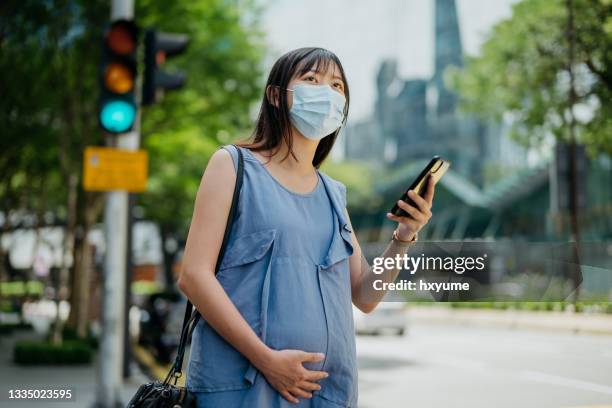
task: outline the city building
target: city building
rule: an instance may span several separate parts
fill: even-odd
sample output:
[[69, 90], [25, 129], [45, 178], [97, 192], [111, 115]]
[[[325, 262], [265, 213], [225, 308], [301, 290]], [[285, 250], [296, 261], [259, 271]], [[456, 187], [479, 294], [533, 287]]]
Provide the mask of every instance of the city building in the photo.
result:
[[463, 63], [463, 50], [455, 0], [435, 0], [434, 26], [435, 34], [434, 70], [432, 78], [401, 79], [398, 75], [397, 61], [393, 59], [382, 61], [376, 77], [377, 96], [372, 117], [348, 126], [346, 130], [345, 147], [345, 158], [369, 162], [379, 167], [397, 168], [409, 162], [439, 155], [451, 161], [453, 170], [476, 185], [481, 187], [488, 183], [487, 175], [491, 168], [508, 166], [518, 168], [524, 165], [526, 158], [525, 150], [507, 138], [502, 124], [486, 123], [472, 116], [461, 113], [458, 109], [458, 97], [445, 83], [444, 76], [447, 69], [452, 66], [461, 67]]

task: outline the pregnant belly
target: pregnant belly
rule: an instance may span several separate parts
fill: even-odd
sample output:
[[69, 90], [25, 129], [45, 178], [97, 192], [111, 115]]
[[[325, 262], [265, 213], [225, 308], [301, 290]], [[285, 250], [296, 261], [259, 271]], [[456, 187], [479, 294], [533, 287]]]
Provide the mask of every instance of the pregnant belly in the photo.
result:
[[[326, 353], [328, 334], [324, 305], [319, 286], [316, 266], [304, 260], [290, 258], [282, 258], [275, 261], [271, 276], [266, 329], [266, 343], [271, 347], [278, 350], [287, 349], [295, 349], [310, 352]], [[315, 363], [304, 363], [305, 367], [311, 369], [321, 369], [323, 361]]]

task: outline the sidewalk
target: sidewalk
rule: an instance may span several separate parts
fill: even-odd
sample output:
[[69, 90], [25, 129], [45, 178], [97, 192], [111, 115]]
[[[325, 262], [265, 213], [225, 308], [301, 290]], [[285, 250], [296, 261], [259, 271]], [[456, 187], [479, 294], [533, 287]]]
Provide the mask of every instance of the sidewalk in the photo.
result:
[[[4, 407], [61, 408], [88, 408], [93, 407], [96, 399], [97, 375], [97, 355], [92, 365], [86, 366], [48, 366], [26, 367], [15, 365], [12, 361], [12, 355], [15, 342], [19, 339], [36, 339], [37, 335], [30, 331], [18, 331], [10, 335], [0, 337], [0, 406]], [[8, 389], [50, 389], [55, 388], [62, 389], [71, 389], [75, 400], [59, 402], [40, 400], [20, 401], [8, 400]], [[132, 377], [124, 383], [122, 395], [123, 399], [121, 407], [124, 407], [141, 384], [150, 381], [134, 362], [131, 367]]]
[[502, 310], [464, 309], [457, 309], [436, 305], [434, 306], [410, 306], [408, 314], [412, 320], [429, 323], [500, 327], [509, 328], [550, 330], [582, 333], [612, 335], [612, 314], [592, 314], [565, 312], [545, 311]]

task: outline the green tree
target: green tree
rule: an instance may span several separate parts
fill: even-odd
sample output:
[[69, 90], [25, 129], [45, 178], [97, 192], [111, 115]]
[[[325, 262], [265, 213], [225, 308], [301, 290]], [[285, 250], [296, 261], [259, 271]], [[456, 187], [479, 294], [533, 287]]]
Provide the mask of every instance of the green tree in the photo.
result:
[[[566, 0], [524, 0], [514, 5], [511, 17], [494, 26], [478, 56], [467, 57], [465, 68], [461, 70], [455, 69], [449, 73], [450, 84], [461, 94], [463, 109], [482, 116], [499, 120], [505, 115], [512, 119], [512, 135], [525, 145], [539, 145], [543, 139], [552, 134], [559, 140], [570, 141], [570, 106], [575, 105], [577, 142], [585, 144], [591, 153], [601, 152], [612, 153], [612, 55], [612, 0], [573, 0], [575, 49], [574, 64], [569, 64], [568, 5]], [[570, 66], [575, 78], [576, 99], [572, 101], [570, 97]]]
[[[612, 154], [612, 44], [612, 0], [523, 0], [513, 6], [512, 16], [494, 27], [479, 56], [468, 58], [465, 70], [450, 72], [451, 82], [462, 97], [462, 106], [469, 111], [500, 120], [505, 114], [511, 117], [512, 135], [523, 144], [532, 146], [540, 144], [551, 135], [557, 140], [570, 145], [569, 168], [570, 235], [573, 242], [580, 242], [580, 227], [578, 209], [577, 144], [583, 144], [591, 154]], [[574, 303], [578, 298], [580, 276], [575, 275]], [[576, 243], [573, 247], [575, 263], [579, 264], [579, 253]]]
[[[167, 94], [162, 103], [147, 108], [143, 111], [142, 132], [144, 148], [150, 153], [150, 175], [147, 192], [139, 197], [138, 202], [144, 209], [145, 216], [159, 225], [163, 240], [175, 238], [179, 242], [186, 239], [196, 193], [204, 169], [210, 157], [219, 145], [248, 135], [253, 125], [249, 116], [249, 107], [259, 97], [262, 74], [260, 63], [264, 52], [263, 33], [259, 28], [260, 10], [252, 0], [233, 2], [218, 0], [207, 0], [176, 2], [163, 2], [150, 0], [138, 2], [137, 14], [142, 25], [156, 27], [163, 31], [187, 33], [190, 37], [190, 43], [185, 54], [172, 60], [172, 64], [186, 71], [188, 77], [186, 87], [180, 91]], [[171, 279], [171, 266], [175, 251], [164, 247], [165, 271], [169, 283]]]
[[[108, 21], [110, 1], [104, 0], [10, 0], [0, 3], [0, 128], [0, 210], [6, 215], [19, 213], [37, 214], [35, 227], [42, 226], [46, 222], [41, 215], [48, 212], [55, 215], [56, 223], [65, 227], [64, 251], [75, 260], [72, 277], [67, 264], [62, 267], [62, 282], [57, 292], [61, 298], [67, 296], [67, 287], [71, 279], [73, 288], [81, 287], [83, 293], [72, 290], [71, 321], [83, 336], [86, 322], [78, 319], [87, 313], [76, 314], [80, 300], [87, 300], [87, 275], [91, 261], [85, 239], [88, 230], [100, 217], [105, 194], [83, 191], [81, 184], [83, 148], [88, 145], [104, 145], [104, 136], [97, 124], [98, 77], [103, 30]], [[240, 134], [248, 122], [248, 107], [256, 92], [256, 83], [260, 75], [258, 63], [262, 48], [256, 9], [250, 1], [230, 2], [224, 0], [168, 1], [137, 1], [136, 19], [141, 26], [154, 26], [163, 30], [188, 33], [192, 39], [189, 49], [177, 62], [189, 74], [188, 85], [183, 91], [169, 94], [162, 103], [143, 111], [143, 145], [150, 153], [150, 190], [141, 196], [148, 217], [173, 232], [185, 230], [202, 170], [216, 145]], [[20, 227], [5, 217], [2, 233]], [[60, 340], [61, 327], [56, 326], [56, 341]]]
[[[77, 234], [77, 224], [86, 233], [91, 223], [83, 222], [88, 209], [97, 208], [91, 204], [103, 196], [96, 193], [83, 194], [79, 186], [82, 150], [88, 144], [99, 144], [102, 139], [96, 126], [95, 109], [95, 89], [97, 74], [98, 48], [91, 45], [100, 43], [102, 22], [108, 13], [107, 3], [62, 0], [44, 2], [36, 1], [7, 1], [0, 6], [0, 89], [4, 90], [0, 103], [0, 125], [2, 129], [0, 166], [2, 183], [0, 194], [4, 214], [36, 214], [33, 226], [38, 229], [45, 224], [42, 214], [49, 212], [55, 214], [55, 223], [64, 226], [63, 260], [71, 256], [78, 262], [83, 250], [84, 234]], [[68, 298], [69, 266], [64, 260], [60, 268], [60, 277], [56, 292], [56, 301]], [[58, 319], [55, 325], [53, 340], [57, 342], [61, 341], [62, 322]], [[11, 225], [9, 217], [2, 227], [4, 232], [22, 225]]]

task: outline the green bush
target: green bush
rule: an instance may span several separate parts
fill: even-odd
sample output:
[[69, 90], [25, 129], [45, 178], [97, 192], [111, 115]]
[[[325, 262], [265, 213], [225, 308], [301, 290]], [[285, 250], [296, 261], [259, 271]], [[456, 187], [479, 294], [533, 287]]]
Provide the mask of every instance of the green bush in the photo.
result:
[[1, 300], [0, 301], [0, 312], [9, 313], [18, 312], [18, 308], [16, 307], [14, 302], [8, 299], [3, 299]]
[[32, 324], [28, 322], [19, 322], [17, 323], [7, 324], [10, 325], [13, 327], [13, 330], [32, 330], [33, 328]]
[[74, 328], [67, 326], [63, 326], [63, 333], [62, 338], [66, 341], [70, 341], [74, 340], [78, 341], [85, 342], [90, 345], [90, 348], [97, 349], [99, 344], [98, 338], [94, 336], [94, 334], [90, 331], [88, 331], [86, 339], [82, 339], [77, 336], [77, 332]]
[[22, 365], [63, 365], [90, 364], [93, 358], [94, 349], [86, 342], [81, 340], [68, 340], [59, 345], [55, 345], [49, 342], [33, 341], [21, 341], [17, 342], [14, 350], [14, 363]]
[[0, 292], [3, 296], [8, 297], [12, 296], [19, 297], [29, 295], [42, 296], [44, 291], [44, 286], [42, 282], [35, 280], [26, 281], [20, 281], [0, 282]]
[[31, 330], [33, 326], [29, 323], [0, 323], [0, 335], [3, 334], [9, 334], [16, 330]]
[[571, 302], [561, 301], [499, 301], [491, 302], [487, 301], [475, 302], [449, 302], [444, 305], [457, 309], [495, 309], [504, 310], [506, 309], [532, 311], [562, 311], [570, 307], [578, 313], [607, 313], [612, 314], [612, 303], [607, 300], [595, 301], [583, 301], [579, 302], [574, 306]]

